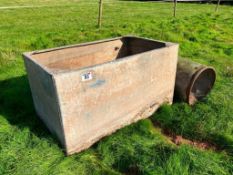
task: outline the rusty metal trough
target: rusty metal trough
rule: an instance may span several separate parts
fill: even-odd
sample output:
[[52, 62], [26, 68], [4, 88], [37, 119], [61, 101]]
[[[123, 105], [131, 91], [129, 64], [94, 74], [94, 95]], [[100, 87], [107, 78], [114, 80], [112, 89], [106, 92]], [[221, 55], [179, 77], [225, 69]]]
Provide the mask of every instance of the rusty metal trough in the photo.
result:
[[173, 99], [178, 52], [178, 44], [170, 43], [135, 37], [128, 36], [88, 43], [40, 51], [25, 53], [24, 58], [36, 112], [47, 126], [51, 132], [55, 134], [64, 147], [68, 155], [86, 149], [103, 137], [112, 133], [118, 129], [144, 118], [149, 117], [161, 104], [166, 103], [171, 104]]

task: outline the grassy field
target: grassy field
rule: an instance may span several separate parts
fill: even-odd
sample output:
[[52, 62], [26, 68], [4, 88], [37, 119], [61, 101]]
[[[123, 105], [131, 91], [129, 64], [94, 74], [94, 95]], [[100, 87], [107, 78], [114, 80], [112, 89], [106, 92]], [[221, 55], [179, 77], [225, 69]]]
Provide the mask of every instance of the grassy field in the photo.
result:
[[[96, 26], [98, 7], [97, 1], [73, 1], [63, 0], [59, 1], [51, 0], [44, 1], [20, 0], [9, 1], [5, 0], [0, 0], [0, 6], [35, 6], [26, 8], [8, 9], [0, 8], [0, 174], [44, 174], [76, 174], [80, 175], [93, 174], [178, 174], [214, 174], [219, 175], [233, 174], [233, 34], [233, 6], [221, 6], [218, 13], [214, 13], [214, 5], [206, 4], [178, 4], [177, 19], [172, 18], [172, 3], [149, 3], [110, 1], [104, 5], [103, 27], [99, 30]], [[217, 72], [217, 80], [214, 88], [210, 95], [204, 100], [191, 107], [184, 103], [175, 103], [171, 106], [163, 106], [150, 118], [124, 128], [110, 136], [103, 139], [86, 151], [65, 158], [63, 151], [58, 142], [48, 131], [42, 122], [37, 118], [33, 105], [28, 82], [21, 54], [26, 51], [48, 48], [124, 35], [128, 34], [180, 43], [180, 55], [201, 63], [215, 67]], [[208, 142], [216, 146], [219, 150], [204, 150], [188, 145], [177, 146], [173, 144], [161, 133], [161, 129], [153, 126], [153, 122], [160, 122], [162, 129], [168, 129], [175, 134], [180, 135], [188, 139]]]

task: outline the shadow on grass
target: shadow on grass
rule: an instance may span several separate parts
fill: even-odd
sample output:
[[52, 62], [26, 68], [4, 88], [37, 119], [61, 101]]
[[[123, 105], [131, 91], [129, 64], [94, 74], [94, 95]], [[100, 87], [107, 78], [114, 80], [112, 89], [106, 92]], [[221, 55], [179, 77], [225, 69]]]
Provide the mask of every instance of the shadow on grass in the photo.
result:
[[58, 144], [54, 136], [52, 136], [40, 119], [37, 116], [34, 107], [30, 89], [29, 83], [27, 78], [25, 74], [24, 76], [18, 77], [13, 78], [2, 81], [0, 81], [0, 115], [1, 115], [6, 118], [11, 125], [15, 125], [16, 126], [20, 129], [27, 128], [29, 128], [31, 132], [37, 136], [37, 137], [42, 138], [52, 139], [54, 143]]

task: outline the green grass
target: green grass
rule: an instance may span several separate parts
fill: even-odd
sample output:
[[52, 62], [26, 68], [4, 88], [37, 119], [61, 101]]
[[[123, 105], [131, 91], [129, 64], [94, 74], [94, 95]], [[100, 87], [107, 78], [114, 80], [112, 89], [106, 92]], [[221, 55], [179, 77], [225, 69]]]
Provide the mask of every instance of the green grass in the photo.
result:
[[[97, 1], [90, 1], [82, 2], [65, 0], [59, 1], [51, 0], [45, 1], [18, 0], [12, 1], [0, 0], [0, 6], [31, 5], [44, 7], [13, 9], [0, 9], [0, 153], [0, 174], [79, 174], [196, 174], [233, 174], [233, 35], [233, 6], [221, 6], [218, 13], [214, 13], [214, 5], [208, 4], [178, 4], [177, 18], [172, 18], [172, 4], [166, 3], [155, 3], [123, 2], [105, 3], [104, 8], [103, 26], [100, 30], [96, 26], [98, 8]], [[191, 107], [184, 103], [175, 103], [171, 106], [163, 106], [150, 118], [124, 128], [110, 136], [103, 139], [86, 151], [65, 158], [63, 151], [58, 142], [48, 131], [44, 125], [37, 117], [33, 105], [29, 85], [21, 56], [22, 52], [55, 47], [70, 44], [91, 41], [129, 34], [180, 43], [180, 55], [201, 63], [215, 67], [218, 76], [214, 89], [206, 99]], [[176, 146], [170, 143], [151, 122], [156, 120], [160, 122], [163, 128], [169, 129], [173, 132], [186, 138], [210, 142], [216, 145], [221, 150], [217, 151], [208, 150], [204, 151], [190, 146]]]

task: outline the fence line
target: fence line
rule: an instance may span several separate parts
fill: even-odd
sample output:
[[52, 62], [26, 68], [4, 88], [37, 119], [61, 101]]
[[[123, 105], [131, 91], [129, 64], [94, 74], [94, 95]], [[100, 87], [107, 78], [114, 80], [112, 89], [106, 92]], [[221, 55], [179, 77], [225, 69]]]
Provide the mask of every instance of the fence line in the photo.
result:
[[[0, 7], [0, 10], [11, 9], [29, 8], [33, 8], [50, 7], [66, 7], [73, 6], [77, 7], [76, 4], [79, 5], [98, 5], [98, 1], [92, 2], [81, 1], [77, 1], [70, 4], [64, 5], [37, 5], [19, 6], [10, 6]], [[152, 3], [156, 3], [169, 5], [172, 3], [166, 2], [160, 2], [162, 1], [157, 2], [149, 1], [143, 2], [125, 1], [109, 1], [99, 0], [99, 8], [98, 19], [97, 23], [100, 28], [101, 26], [103, 15], [102, 15], [104, 8], [104, 4], [122, 4], [124, 5], [130, 3], [145, 4]], [[165, 8], [163, 9], [159, 8], [160, 12], [162, 10], [166, 10], [168, 11], [173, 9], [173, 13], [173, 17], [176, 17], [178, 10], [179, 12], [184, 11], [193, 11], [195, 10], [184, 9], [182, 6], [182, 9], [177, 8], [177, 0], [173, 0], [173, 8], [172, 7]], [[150, 12], [154, 12], [158, 9], [154, 10], [150, 9], [151, 10], [145, 9], [141, 9], [142, 12], [140, 13]], [[215, 12], [217, 12], [220, 4], [220, 0], [218, 0], [218, 2], [215, 8]], [[133, 9], [135, 10], [139, 11], [141, 10]], [[126, 13], [120, 13], [122, 15]], [[205, 10], [206, 12], [206, 9], [202, 9]], [[113, 12], [115, 11], [110, 11]], [[130, 15], [133, 16], [135, 15]]]

